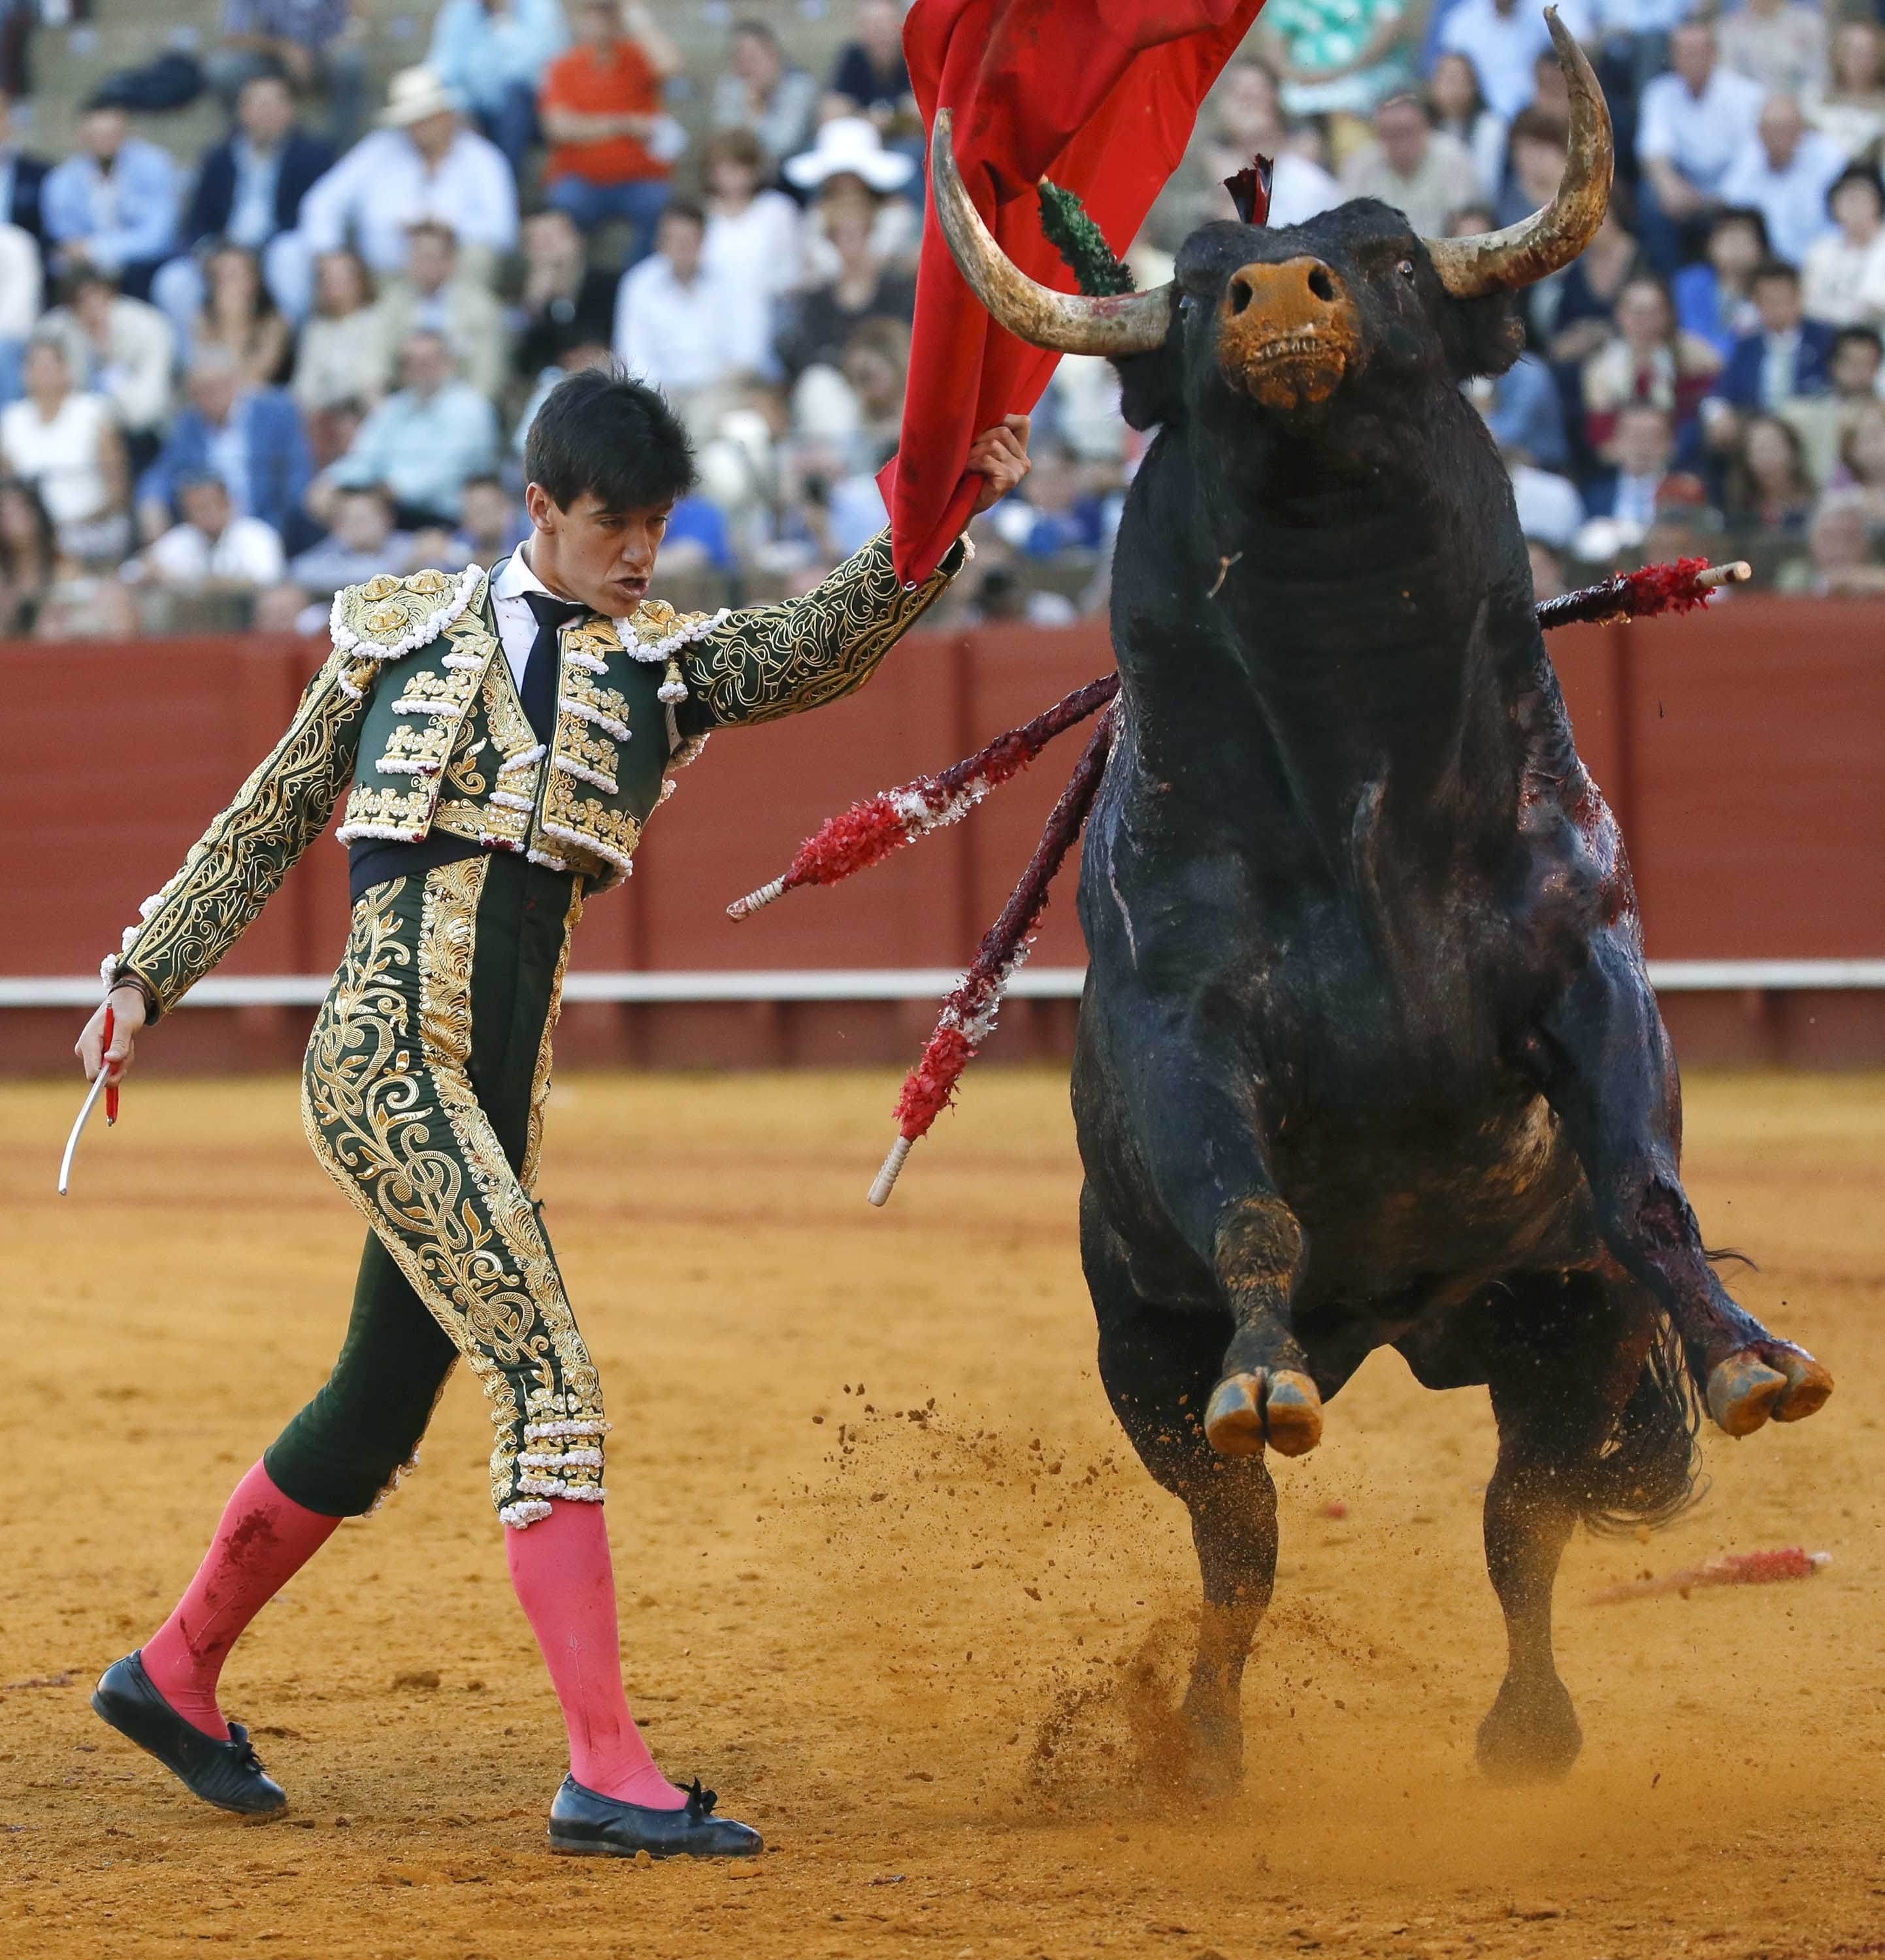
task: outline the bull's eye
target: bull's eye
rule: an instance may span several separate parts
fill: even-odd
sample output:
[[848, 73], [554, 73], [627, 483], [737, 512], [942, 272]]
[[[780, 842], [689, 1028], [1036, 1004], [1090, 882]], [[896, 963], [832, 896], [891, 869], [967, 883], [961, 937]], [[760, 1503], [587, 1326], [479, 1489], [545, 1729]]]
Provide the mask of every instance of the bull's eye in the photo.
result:
[[1396, 270], [1403, 278], [1412, 280], [1415, 273], [1415, 267], [1412, 261], [1405, 259], [1398, 262]]

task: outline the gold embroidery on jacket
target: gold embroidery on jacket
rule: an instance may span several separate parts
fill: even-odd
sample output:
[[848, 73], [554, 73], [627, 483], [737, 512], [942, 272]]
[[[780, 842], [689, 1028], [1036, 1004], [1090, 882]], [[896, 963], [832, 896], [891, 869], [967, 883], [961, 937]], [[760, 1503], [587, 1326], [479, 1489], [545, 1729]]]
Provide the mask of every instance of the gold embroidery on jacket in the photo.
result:
[[562, 993], [574, 934], [583, 913], [584, 880], [575, 880], [564, 923], [562, 942], [551, 987], [549, 1008], [542, 1032], [533, 1077], [527, 1143], [517, 1179], [527, 1195], [534, 1195], [540, 1161], [545, 1107], [549, 1091], [554, 1033], [560, 1017]]

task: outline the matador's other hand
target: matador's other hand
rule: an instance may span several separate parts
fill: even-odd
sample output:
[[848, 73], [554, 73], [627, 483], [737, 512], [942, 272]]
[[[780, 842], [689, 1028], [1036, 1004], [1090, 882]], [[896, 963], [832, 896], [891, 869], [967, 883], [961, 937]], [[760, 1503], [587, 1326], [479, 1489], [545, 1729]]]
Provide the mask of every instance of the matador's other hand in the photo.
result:
[[[88, 1022], [75, 1050], [88, 1082], [96, 1078], [102, 1063], [109, 1067], [112, 1080], [121, 1080], [133, 1061], [135, 1036], [145, 1023], [147, 1009], [142, 991], [134, 985], [116, 987]], [[109, 1050], [103, 1049], [103, 1028], [107, 1007], [113, 1014], [113, 1031]]]
[[972, 446], [966, 466], [968, 471], [981, 475], [986, 479], [973, 507], [976, 513], [984, 511], [1021, 482], [1032, 466], [1027, 450], [1031, 420], [1027, 415], [1012, 414], [1005, 416], [1001, 424], [979, 434]]

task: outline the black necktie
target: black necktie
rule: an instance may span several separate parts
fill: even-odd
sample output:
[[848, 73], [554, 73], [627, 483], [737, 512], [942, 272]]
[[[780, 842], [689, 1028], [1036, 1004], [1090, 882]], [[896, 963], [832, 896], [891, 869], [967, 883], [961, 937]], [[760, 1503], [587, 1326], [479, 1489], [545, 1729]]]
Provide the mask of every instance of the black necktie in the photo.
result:
[[541, 591], [523, 594], [538, 624], [519, 692], [521, 703], [538, 740], [547, 743], [553, 740], [558, 711], [559, 635], [562, 625], [591, 609], [578, 603], [562, 601]]

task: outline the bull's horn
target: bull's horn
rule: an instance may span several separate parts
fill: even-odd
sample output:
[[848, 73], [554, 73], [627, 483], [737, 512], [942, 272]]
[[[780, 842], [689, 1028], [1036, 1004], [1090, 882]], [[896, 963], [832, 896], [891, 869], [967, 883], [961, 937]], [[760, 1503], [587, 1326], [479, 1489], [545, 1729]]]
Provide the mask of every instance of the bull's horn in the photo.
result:
[[1581, 253], [1603, 222], [1614, 171], [1611, 122], [1600, 85], [1584, 55], [1553, 8], [1546, 8], [1545, 17], [1567, 83], [1571, 107], [1567, 163], [1564, 179], [1552, 202], [1517, 224], [1479, 237], [1425, 240], [1433, 266], [1448, 291], [1458, 298], [1473, 298], [1535, 283], [1568, 265]]
[[993, 318], [1017, 337], [1036, 345], [1062, 352], [1116, 357], [1153, 350], [1164, 342], [1170, 317], [1170, 288], [1106, 298], [1065, 294], [1034, 281], [1006, 256], [978, 213], [956, 165], [951, 142], [952, 113], [942, 109], [937, 113], [931, 145], [931, 194], [945, 237], [962, 275]]

